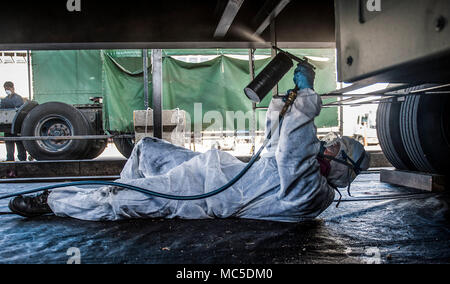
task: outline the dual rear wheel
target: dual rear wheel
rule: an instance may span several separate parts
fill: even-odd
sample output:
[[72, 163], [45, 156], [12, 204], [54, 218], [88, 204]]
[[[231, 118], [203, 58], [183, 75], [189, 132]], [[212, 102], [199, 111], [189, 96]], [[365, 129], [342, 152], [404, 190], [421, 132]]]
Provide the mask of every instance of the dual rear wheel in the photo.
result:
[[381, 103], [377, 114], [377, 127], [380, 144], [387, 158], [396, 169], [448, 175], [450, 171], [450, 98], [448, 94], [431, 94], [429, 95], [418, 95], [406, 96], [404, 102], [385, 102]]
[[[84, 136], [96, 134], [93, 126], [84, 115], [84, 114], [74, 107], [67, 104], [56, 102], [50, 102], [36, 107], [28, 114], [23, 123], [21, 132], [22, 136]], [[100, 140], [50, 140], [28, 141], [23, 142], [25, 148], [34, 159], [39, 160], [68, 160], [93, 159], [102, 154], [107, 145], [107, 139]]]

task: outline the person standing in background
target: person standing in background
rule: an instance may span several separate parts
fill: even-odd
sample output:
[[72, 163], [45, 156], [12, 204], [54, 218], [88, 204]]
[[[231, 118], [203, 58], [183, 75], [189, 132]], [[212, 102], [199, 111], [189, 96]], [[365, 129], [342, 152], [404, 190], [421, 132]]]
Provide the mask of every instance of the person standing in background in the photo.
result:
[[[17, 109], [21, 107], [24, 103], [24, 99], [19, 95], [15, 93], [14, 83], [9, 81], [4, 83], [4, 88], [7, 95], [6, 98], [1, 99], [0, 104], [0, 109]], [[27, 154], [22, 142], [18, 141], [16, 142], [5, 142], [6, 146], [7, 154], [7, 161], [15, 161], [15, 147], [17, 144], [18, 154], [18, 159], [21, 161], [26, 161], [27, 157]], [[5, 137], [18, 137], [10, 133], [5, 133]]]

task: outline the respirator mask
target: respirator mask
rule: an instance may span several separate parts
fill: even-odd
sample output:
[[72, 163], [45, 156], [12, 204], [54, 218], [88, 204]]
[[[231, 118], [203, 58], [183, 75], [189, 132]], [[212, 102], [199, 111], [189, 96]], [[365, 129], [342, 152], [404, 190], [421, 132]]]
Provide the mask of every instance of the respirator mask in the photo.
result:
[[[319, 158], [330, 160], [330, 169], [327, 180], [330, 185], [336, 188], [343, 188], [348, 187], [349, 194], [351, 197], [350, 188], [351, 184], [361, 172], [368, 169], [370, 165], [370, 158], [361, 144], [355, 140], [348, 137], [341, 137], [335, 133], [331, 133], [324, 138], [321, 142], [321, 149], [319, 154]], [[337, 153], [334, 157], [326, 154], [328, 148], [338, 148]]]

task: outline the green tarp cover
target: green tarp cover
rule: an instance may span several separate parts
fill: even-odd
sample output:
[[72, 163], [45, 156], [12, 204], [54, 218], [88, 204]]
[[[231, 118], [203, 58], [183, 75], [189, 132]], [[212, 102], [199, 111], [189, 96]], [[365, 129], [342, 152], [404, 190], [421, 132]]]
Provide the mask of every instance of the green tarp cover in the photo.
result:
[[[35, 97], [38, 102], [59, 101], [70, 103], [87, 103], [88, 97], [104, 95], [104, 126], [106, 130], [118, 132], [133, 132], [133, 110], [144, 110], [144, 96], [142, 58], [142, 50], [106, 50], [104, 51], [60, 51], [55, 58], [41, 52], [33, 52], [33, 66]], [[227, 129], [227, 113], [229, 122], [228, 127], [233, 125], [233, 115], [251, 117], [252, 104], [243, 93], [243, 89], [250, 81], [248, 60], [242, 60], [229, 57], [225, 54], [248, 55], [248, 50], [224, 50], [211, 49], [207, 50], [163, 50], [163, 97], [164, 109], [181, 109], [187, 111], [192, 123], [191, 130], [207, 129], [212, 124], [219, 123], [211, 119], [210, 114], [221, 113], [223, 129]], [[315, 88], [318, 93], [325, 93], [336, 89], [335, 51], [331, 49], [315, 49], [313, 50], [288, 50], [299, 56], [311, 56], [328, 59], [328, 61], [312, 61], [317, 67], [317, 76]], [[316, 122], [319, 127], [338, 126], [338, 114], [336, 108], [324, 109]], [[215, 59], [201, 63], [186, 63], [170, 57], [176, 55], [219, 55]], [[279, 91], [283, 92], [294, 87], [292, 79], [295, 67], [279, 83]], [[257, 74], [271, 60], [270, 59], [258, 60], [255, 63]], [[265, 122], [265, 111], [258, 111], [259, 129], [263, 129]], [[259, 107], [266, 107], [270, 103], [270, 94]], [[257, 50], [256, 54], [269, 55], [271, 50]], [[149, 77], [150, 107], [152, 94], [150, 67]], [[238, 130], [249, 129], [249, 120], [245, 126], [240, 125]], [[57, 89], [51, 82], [57, 81]]]
[[64, 102], [70, 104], [91, 104], [90, 97], [102, 97], [102, 63], [99, 51], [83, 50], [79, 51], [40, 51], [32, 53], [32, 59], [33, 91], [35, 100], [41, 104], [48, 102], [57, 101]]
[[[214, 112], [219, 112], [223, 120], [221, 129], [230, 130], [240, 130], [249, 129], [249, 120], [251, 116], [252, 104], [243, 93], [243, 89], [250, 83], [249, 64], [247, 60], [241, 60], [222, 55], [212, 60], [201, 63], [187, 63], [169, 57], [173, 55], [205, 55], [228, 54], [232, 51], [219, 52], [215, 50], [179, 51], [164, 50], [165, 56], [163, 60], [163, 108], [168, 110], [177, 108], [187, 111], [192, 122], [191, 130], [209, 129], [212, 124], [216, 125], [218, 122], [210, 118], [216, 117]], [[105, 120], [105, 129], [117, 131], [132, 131], [132, 110], [139, 109], [144, 109], [144, 102], [142, 72], [142, 58], [137, 57], [139, 53], [114, 51], [104, 51]], [[329, 58], [328, 62], [312, 61], [317, 67], [317, 76], [315, 88], [318, 93], [325, 93], [336, 89], [335, 57], [334, 50], [307, 50], [301, 51], [295, 50], [296, 55]], [[317, 127], [326, 127], [337, 126], [338, 117], [337, 108], [323, 109], [321, 116], [316, 121]], [[294, 87], [292, 79], [295, 67], [283, 79], [279, 85], [279, 91], [283, 92]], [[124, 63], [136, 62], [140, 76], [132, 75], [128, 66], [120, 65], [118, 58]], [[270, 62], [270, 58], [254, 62], [257, 74]], [[258, 124], [258, 129], [264, 129], [265, 119], [265, 113], [257, 114]], [[247, 119], [246, 125], [237, 125], [233, 118], [245, 115]], [[267, 107], [271, 99], [270, 95], [258, 106]], [[262, 50], [258, 54], [268, 54], [271, 52]], [[237, 52], [235, 54], [245, 54], [243, 49], [241, 53]]]
[[[134, 132], [133, 121], [133, 114], [134, 110], [141, 110], [145, 109], [144, 96], [143, 63], [142, 57], [115, 57], [106, 51], [102, 52], [103, 66], [103, 92], [104, 96], [103, 103], [103, 117], [104, 129], [109, 131], [118, 132], [130, 133]], [[151, 84], [152, 80], [150, 75], [149, 84], [149, 90], [153, 89]]]

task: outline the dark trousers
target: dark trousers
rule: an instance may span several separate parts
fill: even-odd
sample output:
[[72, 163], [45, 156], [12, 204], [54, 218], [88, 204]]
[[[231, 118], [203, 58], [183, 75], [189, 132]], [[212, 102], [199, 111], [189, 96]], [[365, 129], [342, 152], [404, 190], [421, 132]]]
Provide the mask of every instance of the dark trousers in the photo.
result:
[[[18, 159], [21, 161], [26, 161], [27, 159], [27, 154], [22, 142], [18, 141], [19, 142], [5, 142], [6, 146], [7, 154], [7, 161], [15, 161], [15, 147], [17, 144], [18, 154]], [[18, 137], [16, 136], [11, 134], [5, 133], [5, 137]]]

